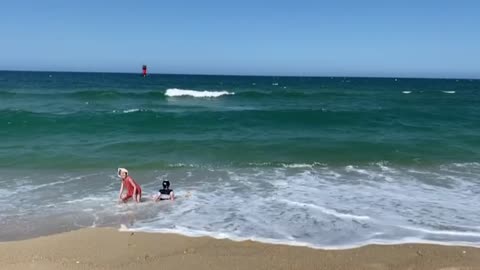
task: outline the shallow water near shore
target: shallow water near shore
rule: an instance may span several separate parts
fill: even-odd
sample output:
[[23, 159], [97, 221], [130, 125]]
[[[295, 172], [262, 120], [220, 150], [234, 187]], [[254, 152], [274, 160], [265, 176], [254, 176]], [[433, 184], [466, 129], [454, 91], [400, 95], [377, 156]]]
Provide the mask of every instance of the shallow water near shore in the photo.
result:
[[[476, 246], [480, 243], [480, 220], [476, 212], [480, 191], [480, 148], [478, 120], [480, 116], [480, 82], [473, 80], [426, 80], [412, 79], [253, 77], [154, 75], [144, 78], [130, 74], [0, 72], [0, 204], [0, 241], [15, 240], [85, 227], [124, 226], [130, 230], [177, 233], [331, 248], [363, 245], [369, 243], [430, 242], [448, 244], [458, 243]], [[117, 167], [127, 167], [143, 188], [145, 201], [140, 204], [119, 204], [117, 200], [120, 182], [115, 173]], [[170, 180], [178, 197], [177, 201], [153, 203], [149, 199], [166, 179]]]

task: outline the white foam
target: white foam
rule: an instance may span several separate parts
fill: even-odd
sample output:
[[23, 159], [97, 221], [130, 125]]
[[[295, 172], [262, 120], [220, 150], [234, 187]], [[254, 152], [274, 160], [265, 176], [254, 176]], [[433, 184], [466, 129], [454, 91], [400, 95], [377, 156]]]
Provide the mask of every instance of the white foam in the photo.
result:
[[255, 167], [264, 167], [293, 168], [307, 168], [320, 167], [324, 167], [327, 165], [326, 164], [318, 162], [308, 163], [284, 163], [264, 162], [254, 162], [252, 163], [247, 163], [247, 165]]
[[472, 167], [476, 168], [474, 167], [480, 168], [480, 163], [476, 162], [471, 162], [469, 163], [453, 163], [454, 166], [463, 168], [468, 167]]
[[288, 204], [295, 205], [303, 207], [307, 207], [318, 210], [325, 214], [331, 215], [339, 218], [346, 219], [369, 220], [371, 218], [368, 216], [359, 216], [350, 214], [340, 213], [332, 209], [329, 209], [321, 206], [308, 203], [305, 203], [287, 200], [282, 200], [282, 202], [284, 202]]
[[285, 168], [312, 168], [318, 166], [324, 166], [326, 165], [318, 162], [316, 162], [309, 164], [303, 163], [285, 164], [280, 164]]
[[398, 226], [398, 227], [414, 231], [417, 231], [429, 234], [441, 235], [458, 236], [463, 236], [480, 237], [480, 232], [464, 231], [456, 231], [436, 230], [431, 230], [422, 228], [407, 226]]
[[348, 172], [355, 172], [361, 174], [366, 175], [370, 177], [374, 177], [376, 175], [372, 172], [368, 171], [364, 169], [356, 168], [355, 166], [349, 165], [345, 167], [345, 170]]
[[170, 168], [198, 168], [201, 166], [196, 164], [179, 163], [173, 163], [171, 164], [166, 165]]
[[421, 171], [414, 169], [408, 169], [407, 171], [411, 173], [426, 175], [433, 175], [438, 176], [438, 173], [436, 173], [429, 171]]
[[246, 163], [250, 166], [258, 166], [262, 167], [265, 166], [270, 166], [274, 165], [273, 163], [269, 162], [263, 162], [259, 163]]
[[140, 111], [140, 109], [126, 109], [128, 110], [123, 110], [123, 113], [131, 113]]
[[[459, 172], [444, 172], [438, 167], [417, 169], [429, 174], [412, 173], [415, 168], [396, 166], [383, 162], [351, 166], [311, 166], [317, 163], [266, 163], [263, 167], [261, 163], [252, 167], [192, 166], [180, 163], [180, 168], [157, 171], [138, 172], [138, 178], [145, 193], [146, 203], [117, 203], [118, 180], [108, 181], [117, 176], [109, 171], [86, 181], [103, 181], [91, 193], [78, 192], [76, 180], [87, 176], [74, 177], [68, 173], [54, 178], [45, 189], [40, 190], [26, 177], [14, 182], [14, 191], [36, 188], [35, 192], [23, 192], [17, 195], [18, 200], [0, 199], [0, 215], [23, 216], [28, 222], [48, 219], [52, 216], [79, 214], [78, 224], [100, 226], [127, 224], [124, 230], [179, 233], [192, 236], [199, 235], [264, 242], [325, 248], [342, 248], [372, 243], [383, 244], [410, 242], [441, 241], [448, 244], [464, 241], [469, 245], [480, 243], [480, 228], [466, 226], [477, 226], [480, 220], [475, 210], [475, 203], [470, 198], [478, 193], [478, 184], [472, 181], [479, 174], [458, 174], [464, 169], [448, 163], [446, 168], [455, 169]], [[182, 198], [172, 203], [155, 203], [147, 198], [160, 184], [162, 179], [171, 179], [175, 185], [175, 192]], [[470, 186], [455, 183], [445, 188], [436, 184], [442, 174], [446, 178], [464, 177]], [[411, 219], [423, 224], [429, 224], [426, 229], [412, 227], [402, 229], [398, 226], [411, 225]], [[49, 192], [52, 187], [61, 195], [57, 198], [50, 198]], [[52, 219], [51, 227], [64, 226]], [[439, 227], [453, 231], [429, 229]], [[69, 186], [62, 185], [67, 181], [73, 181]], [[31, 200], [33, 204], [24, 204], [25, 200]], [[5, 186], [0, 193], [12, 188]], [[390, 176], [396, 180], [387, 183]], [[187, 191], [192, 191], [195, 196], [190, 196]]]
[[379, 162], [375, 164], [380, 167], [382, 171], [390, 173], [396, 173], [396, 170], [387, 166], [385, 163]]
[[404, 91], [401, 93], [405, 94], [409, 94], [413, 91]]
[[64, 202], [67, 204], [76, 204], [86, 202], [93, 202], [104, 201], [108, 201], [109, 197], [98, 197], [88, 196], [90, 197], [86, 197], [78, 199], [71, 200]]
[[479, 243], [466, 242], [462, 241], [456, 241], [448, 242], [427, 240], [416, 237], [406, 237], [395, 240], [388, 240], [374, 239], [347, 244], [333, 245], [322, 245], [299, 241], [291, 240], [281, 240], [272, 238], [258, 237], [240, 237], [234, 234], [219, 232], [212, 232], [201, 230], [195, 230], [177, 226], [173, 229], [145, 227], [129, 228], [123, 224], [117, 229], [121, 232], [136, 232], [159, 233], [176, 234], [191, 237], [210, 237], [216, 239], [227, 239], [238, 242], [245, 241], [252, 241], [262, 243], [306, 247], [317, 249], [334, 250], [339, 250], [356, 248], [369, 245], [389, 245], [412, 244], [431, 244], [447, 246], [463, 246], [480, 247]]
[[283, 167], [288, 168], [311, 168], [314, 166], [311, 164], [282, 164]]
[[454, 94], [457, 92], [455, 91], [442, 91], [443, 93], [450, 94]]
[[153, 228], [148, 226], [136, 228], [127, 228], [123, 223], [119, 229], [120, 232], [139, 232], [158, 233], [162, 233], [177, 234], [186, 236], [191, 237], [211, 237], [215, 239], [227, 239], [238, 242], [245, 241], [253, 241], [262, 243], [277, 244], [281, 244], [293, 246], [304, 246], [306, 247], [319, 248], [309, 243], [297, 241], [289, 241], [276, 239], [272, 238], [256, 237], [240, 237], [234, 234], [222, 232], [212, 232], [203, 230], [199, 230], [191, 229], [179, 226], [175, 226], [175, 229], [159, 228]]
[[5, 197], [9, 194], [12, 192], [7, 189], [4, 189], [0, 188], [0, 197]]
[[63, 185], [70, 182], [79, 180], [87, 176], [81, 176], [79, 177], [67, 178], [66, 180], [62, 180], [48, 183], [37, 185], [22, 185], [20, 189], [15, 190], [16, 193], [20, 193], [31, 192], [47, 187], [50, 187], [58, 185]]
[[225, 95], [232, 95], [236, 94], [234, 92], [222, 91], [204, 91], [188, 90], [184, 89], [170, 88], [172, 89], [167, 89], [165, 93], [165, 96], [172, 97], [177, 97], [186, 96], [197, 97], [206, 98], [219, 97]]

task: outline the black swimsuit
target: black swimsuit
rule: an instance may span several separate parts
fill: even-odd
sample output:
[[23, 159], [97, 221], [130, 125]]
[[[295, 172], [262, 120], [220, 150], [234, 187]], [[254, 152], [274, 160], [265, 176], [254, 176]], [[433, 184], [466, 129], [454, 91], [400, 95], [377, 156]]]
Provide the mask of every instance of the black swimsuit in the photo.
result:
[[[171, 191], [172, 192], [174, 191], [171, 189], [161, 189], [159, 190], [160, 196], [160, 200], [170, 200], [170, 195]], [[169, 196], [168, 198], [163, 197], [162, 199], [162, 195], [166, 195]]]

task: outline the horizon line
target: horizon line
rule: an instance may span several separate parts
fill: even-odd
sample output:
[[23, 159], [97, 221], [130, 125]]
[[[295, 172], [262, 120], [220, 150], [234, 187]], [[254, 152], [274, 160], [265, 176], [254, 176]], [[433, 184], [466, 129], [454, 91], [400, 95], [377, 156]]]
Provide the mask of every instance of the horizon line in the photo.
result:
[[[148, 75], [186, 76], [209, 76], [238, 77], [271, 77], [300, 78], [360, 78], [383, 79], [427, 79], [450, 80], [480, 80], [480, 78], [464, 77], [438, 77], [404, 76], [369, 76], [347, 75], [343, 76], [339, 75], [272, 75], [263, 75], [241, 74], [223, 74], [201, 73], [148, 73]], [[75, 71], [53, 70], [39, 70], [17, 69], [9, 70], [5, 69], [0, 69], [0, 72], [27, 72], [50, 73], [97, 73], [116, 74], [120, 74], [137, 75], [142, 76], [142, 72], [102, 71]]]

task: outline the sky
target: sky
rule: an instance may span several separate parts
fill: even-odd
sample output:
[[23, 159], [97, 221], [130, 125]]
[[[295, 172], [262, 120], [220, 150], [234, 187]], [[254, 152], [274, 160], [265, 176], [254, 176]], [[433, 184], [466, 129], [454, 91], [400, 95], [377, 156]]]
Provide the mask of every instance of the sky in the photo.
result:
[[361, 1], [357, 0], [321, 1], [242, 0], [148, 1], [106, 1], [20, 0], [12, 1], [0, 0], [0, 70], [90, 71], [97, 72], [140, 72], [143, 64], [148, 65], [150, 73], [260, 75], [322, 76], [359, 76], [480, 78], [480, 1], [408, 1]]

